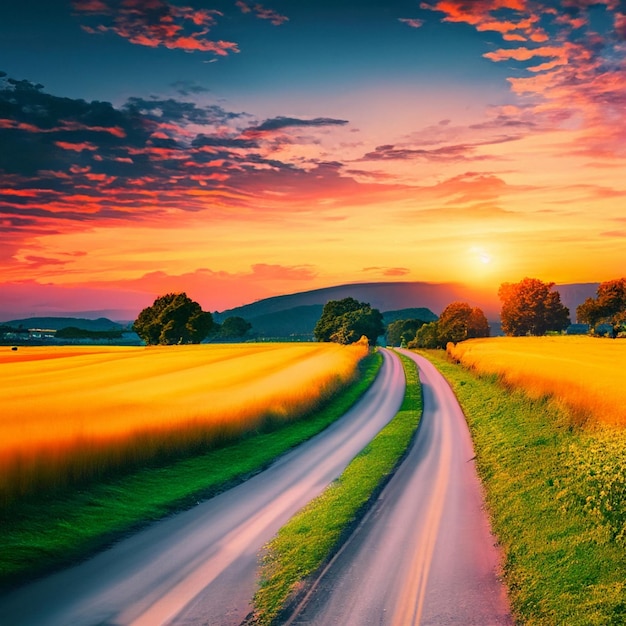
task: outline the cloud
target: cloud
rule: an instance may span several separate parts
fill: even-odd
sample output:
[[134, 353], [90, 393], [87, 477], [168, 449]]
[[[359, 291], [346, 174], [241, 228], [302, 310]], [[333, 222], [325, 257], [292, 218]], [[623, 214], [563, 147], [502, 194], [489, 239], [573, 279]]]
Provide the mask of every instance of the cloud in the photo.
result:
[[223, 124], [242, 116], [242, 114], [230, 112], [217, 105], [207, 105], [200, 107], [194, 102], [176, 100], [172, 98], [166, 99], [160, 99], [155, 97], [148, 99], [137, 97], [129, 97], [122, 110], [140, 114], [145, 119], [149, 119], [157, 123], [166, 122], [182, 123], [203, 125], [210, 124]]
[[396, 213], [395, 217], [399, 222], [415, 225], [419, 223], [430, 223], [439, 224], [443, 221], [448, 224], [471, 223], [474, 227], [483, 221], [520, 219], [520, 214], [509, 207], [510, 200], [536, 191], [535, 187], [528, 185], [513, 185], [506, 182], [502, 177], [490, 172], [467, 171], [459, 175], [453, 176], [433, 184], [413, 188], [411, 195], [413, 206], [420, 207], [413, 210], [409, 209]]
[[303, 266], [286, 266], [275, 264], [254, 264], [252, 267], [252, 277], [259, 280], [266, 281], [284, 280], [295, 281], [308, 281], [312, 280], [316, 277], [316, 273], [311, 265]]
[[257, 3], [252, 4], [243, 0], [236, 0], [235, 4], [244, 14], [253, 13], [258, 18], [270, 21], [274, 26], [279, 26], [290, 19], [286, 16], [282, 15], [271, 9], [266, 8], [262, 5]]
[[616, 230], [614, 231], [610, 231], [602, 232], [601, 231], [600, 236], [604, 237], [615, 238], [622, 238], [626, 239], [626, 230]]
[[466, 161], [480, 161], [495, 158], [488, 155], [481, 155], [476, 153], [477, 146], [483, 145], [479, 143], [473, 144], [456, 144], [448, 145], [436, 148], [411, 148], [402, 146], [390, 145], [377, 146], [374, 151], [365, 154], [360, 160], [363, 161], [369, 161], [418, 160], [423, 160], [433, 162], [437, 162], [454, 163]]
[[73, 7], [77, 15], [91, 19], [94, 26], [87, 24], [82, 29], [91, 34], [113, 33], [135, 44], [150, 47], [164, 47], [170, 49], [180, 49], [190, 52], [198, 51], [214, 53], [219, 56], [225, 56], [232, 52], [239, 52], [237, 44], [233, 42], [208, 38], [209, 31], [216, 25], [217, 18], [224, 16], [220, 11], [172, 4], [164, 0], [73, 0]]
[[390, 267], [372, 266], [370, 267], [363, 268], [362, 272], [375, 273], [387, 277], [392, 277], [405, 276], [411, 273], [411, 269], [404, 267]]
[[420, 19], [412, 18], [398, 18], [398, 22], [399, 21], [413, 28], [420, 28], [425, 23], [424, 20]]
[[[125, 224], [160, 226], [201, 212], [207, 220], [276, 221], [284, 212], [326, 210], [359, 200], [366, 204], [400, 194], [404, 186], [388, 183], [372, 174], [367, 180], [344, 173], [342, 162], [329, 162], [319, 157], [323, 149], [314, 136], [302, 137], [288, 131], [304, 128], [311, 130], [344, 126], [348, 121], [325, 117], [308, 119], [280, 116], [250, 126], [248, 114], [229, 111], [215, 104], [198, 104], [191, 99], [131, 97], [121, 108], [108, 103], [60, 97], [47, 93], [40, 84], [0, 77], [0, 184], [0, 244], [4, 245], [3, 258], [9, 259], [30, 237], [63, 232], [72, 232], [100, 226]], [[280, 152], [281, 141], [288, 141], [295, 154]], [[299, 155], [298, 148], [306, 148], [306, 158]]]
[[[484, 53], [484, 57], [495, 62], [510, 61], [523, 63], [544, 57], [545, 61], [517, 68], [508, 79], [513, 94], [523, 97], [532, 103], [532, 109], [540, 126], [550, 121], [555, 129], [575, 120], [579, 133], [572, 152], [602, 160], [626, 157], [626, 126], [620, 122], [626, 102], [626, 60], [623, 49], [626, 32], [626, 17], [622, 3], [617, 0], [564, 0], [559, 6], [544, 0], [441, 0], [437, 2], [423, 2], [420, 7], [445, 14], [442, 21], [470, 24], [478, 31], [494, 31], [499, 33], [504, 41], [520, 42], [516, 47], [500, 48]], [[603, 19], [589, 19], [592, 7], [597, 13], [604, 12]]]
[[172, 83], [172, 85], [178, 94], [186, 97], [210, 92], [211, 90], [191, 80], [179, 80]]
[[350, 123], [346, 120], [320, 117], [308, 120], [297, 118], [280, 116], [268, 119], [256, 126], [246, 129], [247, 134], [279, 131], [287, 128], [300, 127], [342, 126]]

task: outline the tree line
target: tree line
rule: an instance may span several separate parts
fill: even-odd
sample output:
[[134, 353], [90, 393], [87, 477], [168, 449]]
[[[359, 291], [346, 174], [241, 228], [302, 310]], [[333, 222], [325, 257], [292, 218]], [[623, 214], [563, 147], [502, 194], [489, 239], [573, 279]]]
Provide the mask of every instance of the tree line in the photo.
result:
[[[366, 337], [370, 345], [375, 345], [379, 337], [386, 334], [388, 344], [422, 348], [443, 348], [450, 342], [456, 343], [470, 338], [489, 337], [491, 328], [483, 311], [465, 302], [453, 302], [444, 309], [437, 321], [427, 322], [418, 319], [398, 320], [385, 327], [381, 311], [368, 304], [350, 297], [327, 302], [314, 329], [315, 340], [349, 344]], [[234, 340], [244, 338], [251, 329], [250, 323], [238, 316], [229, 317], [220, 325], [214, 321], [211, 313], [203, 311], [200, 305], [183, 293], [170, 293], [156, 299], [153, 305], [142, 310], [132, 328], [149, 345], [199, 343], [208, 338]], [[543, 335], [549, 332], [561, 332], [570, 325], [569, 309], [561, 303], [559, 292], [553, 289], [554, 283], [532, 278], [525, 278], [517, 283], [503, 283], [497, 292], [501, 303], [501, 326], [504, 334], [510, 336]], [[577, 317], [580, 322], [589, 324], [594, 332], [601, 324], [607, 324], [613, 337], [626, 333], [626, 277], [604, 282], [599, 285], [596, 298], [589, 298], [577, 308]]]
[[589, 324], [596, 333], [600, 325], [608, 325], [608, 333], [614, 337], [626, 332], [626, 277], [601, 283], [597, 289], [596, 298], [589, 298], [583, 303], [577, 307], [577, 317], [580, 322]]

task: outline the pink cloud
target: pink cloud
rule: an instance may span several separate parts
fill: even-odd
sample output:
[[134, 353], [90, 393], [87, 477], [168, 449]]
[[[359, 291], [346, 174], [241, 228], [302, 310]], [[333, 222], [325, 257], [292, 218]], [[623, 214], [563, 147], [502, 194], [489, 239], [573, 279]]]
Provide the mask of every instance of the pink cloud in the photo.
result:
[[410, 18], [398, 18], [398, 22], [399, 21], [413, 28], [420, 28], [425, 23], [424, 20], [420, 19]]
[[[527, 74], [508, 77], [514, 94], [533, 97], [533, 111], [540, 125], [549, 120], [555, 128], [567, 121], [576, 120], [580, 133], [573, 151], [600, 159], [607, 158], [622, 158], [626, 141], [626, 126], [623, 113], [626, 105], [626, 63], [623, 53], [623, 42], [626, 37], [626, 16], [618, 0], [563, 0], [563, 6], [573, 8], [571, 12], [557, 9], [546, 1], [513, 0], [443, 0], [438, 2], [422, 3], [422, 8], [444, 13], [443, 21], [464, 23], [474, 26], [477, 31], [493, 30], [500, 33], [504, 40], [521, 42], [521, 47], [501, 48], [485, 53], [484, 57], [494, 61], [526, 61], [543, 57], [545, 61], [524, 68]], [[605, 32], [597, 32], [589, 19], [590, 7], [604, 5], [608, 17], [613, 19], [614, 29], [605, 28]]]

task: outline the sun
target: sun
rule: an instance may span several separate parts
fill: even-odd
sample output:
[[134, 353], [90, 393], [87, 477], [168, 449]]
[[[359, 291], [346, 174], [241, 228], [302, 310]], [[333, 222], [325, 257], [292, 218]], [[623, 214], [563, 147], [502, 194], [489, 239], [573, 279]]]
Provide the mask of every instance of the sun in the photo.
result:
[[470, 253], [474, 261], [478, 261], [481, 265], [490, 265], [493, 261], [493, 257], [491, 253], [482, 246], [472, 246], [470, 249]]

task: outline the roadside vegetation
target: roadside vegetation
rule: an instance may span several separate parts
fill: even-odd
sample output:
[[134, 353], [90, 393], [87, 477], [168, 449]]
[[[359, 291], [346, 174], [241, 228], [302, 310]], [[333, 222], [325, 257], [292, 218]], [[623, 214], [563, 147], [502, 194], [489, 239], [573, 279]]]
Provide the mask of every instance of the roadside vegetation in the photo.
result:
[[306, 344], [248, 344], [156, 347], [148, 348], [96, 347], [33, 348], [16, 352], [7, 350], [0, 353], [0, 396], [3, 402], [0, 417], [0, 506], [25, 496], [41, 495], [83, 485], [148, 464], [157, 464], [220, 446], [256, 431], [267, 431], [284, 422], [300, 418], [321, 407], [354, 378], [358, 362], [368, 353], [366, 345]]
[[[598, 626], [626, 624], [626, 513], [623, 505], [626, 500], [626, 431], [622, 428], [605, 426], [606, 416], [587, 407], [583, 426], [578, 409], [573, 411], [559, 398], [573, 388], [567, 377], [582, 366], [586, 354], [590, 362], [590, 377], [581, 394], [593, 395], [595, 386], [600, 383], [593, 364], [610, 358], [611, 342], [590, 339], [581, 344], [568, 343], [574, 338], [559, 338], [557, 349], [551, 350], [550, 338], [538, 340], [532, 338], [479, 340], [458, 345], [451, 351], [457, 357], [474, 353], [475, 362], [471, 371], [452, 361], [441, 350], [425, 353], [450, 382], [464, 410], [474, 440], [478, 470], [484, 483], [493, 527], [503, 551], [505, 579], [516, 621], [527, 626]], [[502, 369], [496, 373], [491, 365], [496, 359], [499, 344], [517, 348], [507, 354]], [[531, 397], [527, 392], [542, 375], [553, 379]], [[541, 367], [532, 359], [535, 352], [538, 359], [542, 353], [548, 365]], [[615, 375], [619, 367], [613, 360], [611, 380], [617, 388]], [[557, 361], [559, 351], [563, 359], [572, 358], [579, 364]], [[502, 372], [521, 374], [514, 382]], [[482, 346], [486, 349], [479, 359], [476, 353]], [[554, 390], [555, 396], [548, 395], [547, 388]], [[626, 396], [621, 386], [623, 407]], [[543, 343], [537, 353], [537, 340]], [[496, 352], [487, 354], [488, 347]]]
[[[207, 498], [242, 481], [266, 467], [281, 454], [318, 433], [344, 414], [372, 384], [382, 362], [381, 354], [373, 353], [359, 361], [356, 376], [351, 377], [346, 385], [328, 395], [324, 406], [315, 408], [294, 422], [288, 413], [281, 414], [281, 419], [270, 424], [263, 422], [237, 439], [216, 449], [200, 450], [183, 458], [161, 458], [159, 463], [146, 464], [122, 474], [91, 481], [78, 489], [72, 488], [14, 499], [0, 507], [0, 521], [3, 549], [0, 553], [0, 587], [10, 586], [54, 568], [74, 562], [103, 547], [143, 525], [173, 512], [194, 506], [198, 500]], [[298, 385], [299, 377], [287, 377], [285, 384]], [[101, 348], [84, 351], [101, 356]], [[279, 370], [275, 370], [273, 381], [279, 378]], [[346, 350], [338, 345], [330, 350]], [[150, 360], [142, 366], [149, 367]]]
[[421, 391], [416, 364], [406, 357], [400, 356], [405, 372], [407, 387], [403, 404], [395, 417], [350, 464], [339, 478], [284, 526], [267, 546], [260, 574], [261, 582], [254, 599], [255, 610], [251, 623], [259, 625], [271, 625], [283, 610], [293, 603], [305, 586], [305, 581], [329, 561], [349, 535], [401, 461], [415, 433], [422, 411]]

